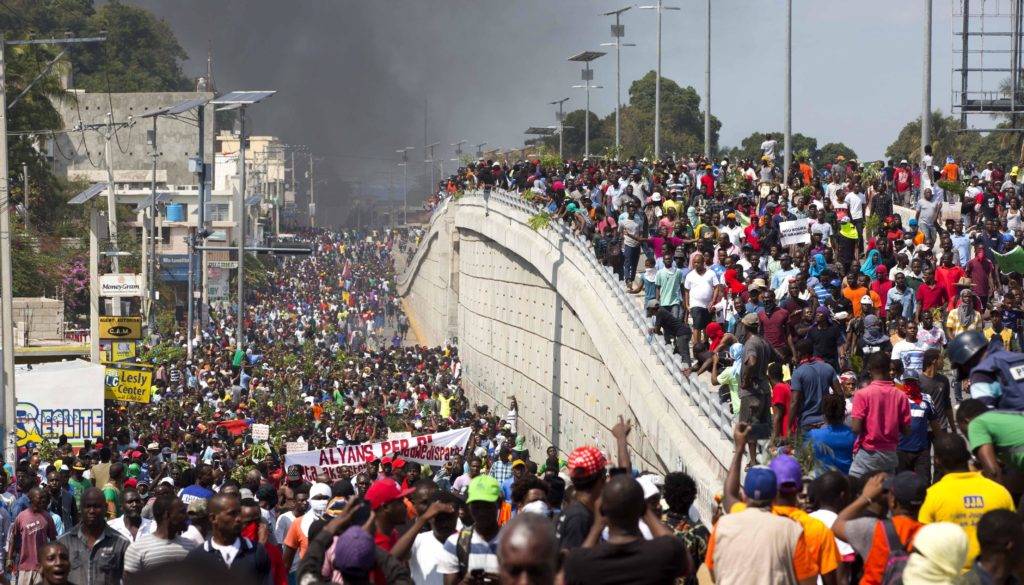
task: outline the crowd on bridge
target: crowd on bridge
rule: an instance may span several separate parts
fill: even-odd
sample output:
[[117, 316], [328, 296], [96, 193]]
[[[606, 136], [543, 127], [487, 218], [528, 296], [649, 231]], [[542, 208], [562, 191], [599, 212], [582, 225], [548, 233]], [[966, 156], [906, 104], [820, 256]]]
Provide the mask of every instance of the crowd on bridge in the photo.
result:
[[[775, 139], [767, 137], [758, 160], [711, 159], [700, 156], [655, 161], [591, 159], [546, 165], [537, 157], [520, 161], [478, 160], [441, 183], [429, 206], [471, 191], [505, 190], [537, 205], [537, 217], [560, 222], [591, 241], [595, 255], [616, 274], [650, 319], [650, 329], [680, 354], [686, 376], [714, 387], [735, 418], [736, 455], [722, 494], [722, 506], [703, 565], [720, 582], [790, 582], [808, 577], [799, 552], [814, 533], [819, 574], [834, 573], [824, 582], [898, 583], [897, 569], [906, 583], [1009, 583], [1020, 577], [1021, 519], [1016, 511], [1024, 493], [1024, 318], [1022, 279], [1024, 244], [1020, 211], [1024, 181], [1017, 166], [926, 155], [921, 161], [796, 160], [785, 182]], [[799, 530], [791, 564], [778, 544], [795, 525]], [[748, 552], [722, 564], [719, 540]], [[736, 580], [721, 573], [739, 570]]]
[[[698, 482], [683, 470], [641, 469], [631, 459], [632, 421], [621, 419], [608, 432], [614, 453], [589, 443], [531, 452], [514, 397], [505, 404], [471, 404], [456, 346], [422, 347], [396, 293], [395, 260], [413, 252], [409, 234], [391, 231], [307, 232], [311, 256], [277, 259], [248, 297], [241, 344], [232, 306], [213, 312], [189, 352], [183, 334], [170, 332], [147, 356], [156, 361], [151, 404], [109, 403], [104, 438], [73, 445], [64, 438], [26, 443], [3, 469], [0, 518], [6, 579], [20, 584], [293, 583], [720, 583], [1015, 583], [1024, 569], [1024, 525], [1017, 512], [1024, 485], [1024, 402], [1020, 275], [1006, 262], [1018, 245], [1016, 169], [1002, 176], [952, 160], [923, 182], [908, 163], [875, 166], [837, 160], [817, 170], [804, 160], [784, 187], [769, 139], [763, 160], [581, 161], [546, 168], [535, 161], [473, 164], [444, 184], [439, 199], [473, 188], [517, 190], [543, 212], [592, 239], [597, 254], [646, 308], [652, 331], [672, 343], [693, 379], [716, 386], [735, 414], [733, 457], [713, 510], [697, 509]], [[467, 439], [442, 460], [423, 463], [418, 450], [376, 448], [464, 430]], [[289, 456], [320, 450], [320, 465], [288, 464]], [[960, 203], [958, 220], [946, 220], [950, 201]], [[358, 454], [356, 465], [332, 456], [341, 452]], [[266, 424], [267, 440], [254, 436]]]

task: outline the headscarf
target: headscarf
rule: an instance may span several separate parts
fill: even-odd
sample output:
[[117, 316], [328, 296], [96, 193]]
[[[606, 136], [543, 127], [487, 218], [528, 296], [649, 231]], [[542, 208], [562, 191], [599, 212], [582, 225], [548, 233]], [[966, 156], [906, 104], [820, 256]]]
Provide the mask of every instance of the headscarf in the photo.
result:
[[958, 576], [966, 560], [968, 545], [967, 535], [959, 525], [947, 522], [938, 522], [925, 525], [916, 534], [913, 541], [913, 551], [909, 557], [902, 576], [904, 585], [948, 585]]
[[964, 302], [962, 299], [957, 307], [957, 312], [960, 325], [965, 330], [971, 327], [979, 315], [975, 309], [973, 294], [969, 302]]
[[747, 286], [738, 279], [736, 270], [733, 268], [729, 268], [724, 273], [724, 278], [726, 285], [731, 293], [735, 295], [743, 292], [747, 290]]
[[689, 269], [692, 270], [694, 269], [694, 262], [697, 256], [703, 256], [702, 252], [698, 252], [694, 251], [696, 252], [691, 253], [688, 264]]
[[709, 348], [712, 352], [717, 351], [719, 345], [724, 335], [724, 331], [719, 323], [713, 321], [706, 326], [705, 331], [709, 340]]
[[867, 256], [861, 266], [860, 272], [869, 276], [874, 281], [877, 277], [876, 270], [880, 263], [880, 253], [876, 248], [869, 251]]
[[820, 253], [813, 255], [811, 264], [808, 270], [810, 277], [820, 278], [820, 275], [828, 268], [826, 260], [823, 254]]

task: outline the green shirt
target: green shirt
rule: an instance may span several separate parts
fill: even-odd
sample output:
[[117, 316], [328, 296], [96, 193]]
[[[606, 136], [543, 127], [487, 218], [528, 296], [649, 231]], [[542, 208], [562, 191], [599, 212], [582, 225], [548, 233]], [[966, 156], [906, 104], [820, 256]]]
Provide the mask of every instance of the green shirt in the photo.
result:
[[682, 304], [681, 289], [681, 285], [683, 278], [683, 271], [678, 268], [670, 270], [666, 268], [658, 271], [656, 275], [655, 283], [660, 289], [660, 293], [659, 304], [663, 307], [668, 307]]
[[235, 351], [232, 361], [233, 366], [237, 367], [241, 366], [245, 358], [245, 352], [240, 348]]
[[994, 445], [998, 457], [1006, 464], [1024, 472], [1024, 413], [1005, 411], [989, 411], [978, 416], [971, 421], [968, 428], [968, 438], [972, 452], [983, 445], [990, 444]]
[[81, 481], [77, 480], [73, 477], [71, 477], [68, 482], [75, 500], [76, 507], [80, 507], [81, 495], [87, 489], [93, 486], [92, 482], [84, 477]]
[[108, 518], [108, 520], [122, 515], [122, 502], [120, 492], [116, 487], [109, 483], [102, 489], [105, 500], [108, 502], [113, 502], [115, 507], [115, 511], [113, 516]]

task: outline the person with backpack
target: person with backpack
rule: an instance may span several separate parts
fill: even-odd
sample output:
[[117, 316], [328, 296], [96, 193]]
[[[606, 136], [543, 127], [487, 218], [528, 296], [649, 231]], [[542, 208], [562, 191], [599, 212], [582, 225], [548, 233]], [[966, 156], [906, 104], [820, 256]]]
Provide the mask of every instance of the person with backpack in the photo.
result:
[[927, 492], [927, 482], [916, 473], [905, 471], [890, 478], [883, 472], [876, 473], [867, 480], [860, 495], [840, 512], [831, 529], [839, 539], [848, 543], [863, 560], [863, 574], [860, 583], [864, 585], [886, 585], [900, 583], [900, 575], [905, 564], [915, 535], [922, 525], [916, 518]]
[[453, 585], [464, 582], [467, 576], [471, 577], [470, 582], [496, 582], [500, 570], [498, 557], [499, 533], [498, 513], [501, 500], [501, 487], [497, 480], [489, 475], [479, 475], [471, 481], [467, 492], [466, 503], [473, 520], [472, 526], [465, 527], [448, 537], [439, 558], [436, 571], [443, 575], [445, 585]]

